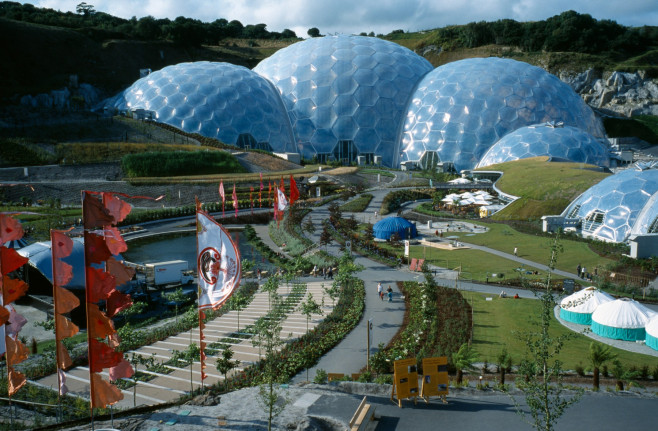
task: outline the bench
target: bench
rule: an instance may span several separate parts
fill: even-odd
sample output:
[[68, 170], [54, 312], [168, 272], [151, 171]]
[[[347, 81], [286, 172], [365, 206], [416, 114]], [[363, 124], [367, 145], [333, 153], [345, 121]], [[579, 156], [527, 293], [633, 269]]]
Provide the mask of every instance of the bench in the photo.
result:
[[376, 429], [377, 423], [375, 416], [375, 408], [368, 404], [365, 396], [360, 403], [352, 418], [349, 423], [350, 431], [372, 431]]

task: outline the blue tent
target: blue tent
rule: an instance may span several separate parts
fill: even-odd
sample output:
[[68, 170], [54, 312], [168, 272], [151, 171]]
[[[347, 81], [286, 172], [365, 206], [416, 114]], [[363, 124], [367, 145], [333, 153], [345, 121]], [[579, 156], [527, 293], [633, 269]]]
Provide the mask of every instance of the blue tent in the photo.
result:
[[401, 217], [387, 217], [376, 223], [373, 227], [375, 238], [380, 239], [389, 240], [391, 236], [395, 233], [399, 235], [401, 239], [409, 239], [417, 236], [416, 226], [407, 220]]

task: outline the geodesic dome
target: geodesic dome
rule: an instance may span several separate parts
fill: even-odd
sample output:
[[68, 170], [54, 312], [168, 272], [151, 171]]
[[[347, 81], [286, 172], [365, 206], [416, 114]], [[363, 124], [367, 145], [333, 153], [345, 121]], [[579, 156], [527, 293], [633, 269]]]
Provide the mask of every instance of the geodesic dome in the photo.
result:
[[365, 156], [367, 162], [372, 162], [373, 156], [381, 156], [383, 165], [397, 168], [399, 164], [398, 130], [404, 118], [404, 113], [409, 99], [418, 81], [432, 69], [432, 65], [422, 57], [395, 43], [372, 37], [340, 35], [308, 39], [280, 50], [257, 65], [253, 70], [268, 79], [279, 89], [289, 114], [297, 141], [298, 151], [306, 158], [318, 157], [322, 162], [331, 157], [351, 162], [359, 155]]
[[636, 301], [629, 298], [621, 298], [598, 306], [592, 315], [592, 323], [591, 328], [593, 333], [604, 337], [629, 341], [642, 340], [646, 339], [646, 332], [645, 327], [656, 314], [655, 312]]
[[470, 169], [474, 167], [490, 147], [510, 132], [529, 125], [547, 122], [562, 122], [566, 125], [577, 127], [596, 137], [603, 137], [605, 131], [593, 112], [571, 88], [556, 77], [540, 68], [514, 60], [490, 57], [467, 59], [443, 65], [430, 72], [419, 82], [409, 105], [402, 138], [402, 161], [421, 161], [427, 153], [437, 153], [442, 162], [451, 161], [457, 170]]
[[154, 112], [155, 120], [171, 125], [190, 133], [196, 133], [218, 139], [227, 144], [278, 152], [296, 152], [291, 127], [284, 106], [276, 89], [265, 79], [247, 68], [233, 64], [201, 61], [168, 66], [137, 81], [114, 101], [113, 107], [122, 110], [142, 109]]
[[475, 168], [479, 168], [499, 163], [539, 156], [547, 156], [579, 163], [585, 163], [609, 168], [610, 160], [607, 146], [599, 139], [580, 129], [569, 126], [557, 126], [553, 124], [546, 123], [520, 128], [507, 134], [490, 148], [480, 160]]
[[652, 233], [658, 233], [658, 169], [630, 168], [608, 177], [591, 187], [572, 202], [561, 215], [569, 219], [580, 219], [581, 229], [583, 236], [596, 238], [601, 240], [613, 242], [625, 242], [631, 233], [641, 234]]
[[564, 298], [560, 303], [560, 318], [566, 321], [585, 325], [590, 325], [592, 322], [592, 314], [600, 305], [614, 300], [614, 297], [604, 292], [597, 289], [596, 287], [590, 286]]
[[375, 238], [380, 239], [389, 240], [393, 234], [397, 233], [401, 239], [410, 239], [417, 236], [417, 230], [415, 225], [402, 217], [396, 217], [386, 217], [373, 225], [373, 229]]

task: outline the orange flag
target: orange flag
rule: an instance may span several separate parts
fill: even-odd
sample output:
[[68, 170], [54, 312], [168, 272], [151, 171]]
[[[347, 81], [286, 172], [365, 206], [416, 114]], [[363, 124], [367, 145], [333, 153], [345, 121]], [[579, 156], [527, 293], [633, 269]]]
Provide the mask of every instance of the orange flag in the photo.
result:
[[57, 303], [58, 313], [64, 314], [69, 312], [80, 305], [80, 300], [71, 292], [65, 288], [58, 287], [56, 291], [56, 299]]
[[102, 377], [96, 372], [93, 373], [91, 373], [91, 378], [94, 389], [92, 393], [92, 400], [91, 404], [92, 408], [102, 408], [114, 404], [124, 398], [123, 395], [117, 387], [102, 379]]
[[25, 345], [21, 342], [9, 336], [5, 336], [7, 362], [11, 367], [15, 364], [19, 363], [27, 359], [29, 351]]
[[28, 289], [28, 285], [24, 282], [18, 279], [10, 278], [6, 275], [2, 277], [3, 304], [8, 304], [13, 302], [24, 295]]
[[66, 317], [59, 314], [56, 317], [56, 339], [61, 340], [65, 338], [71, 337], [79, 332], [79, 327]]
[[26, 377], [20, 372], [13, 369], [13, 367], [8, 367], [8, 395], [12, 396], [22, 387], [26, 384]]
[[104, 229], [105, 241], [108, 249], [112, 255], [117, 255], [117, 254], [125, 252], [128, 248], [124, 240], [119, 231], [116, 227], [107, 227]]
[[104, 338], [109, 335], [114, 334], [115, 330], [113, 322], [105, 313], [101, 312], [96, 304], [87, 303], [89, 326], [88, 330], [91, 337], [94, 338]]
[[110, 257], [106, 263], [106, 270], [115, 278], [116, 286], [120, 286], [124, 284], [133, 278], [135, 274], [135, 269], [126, 266], [122, 263], [118, 261], [113, 257]]
[[58, 367], [61, 369], [68, 369], [72, 365], [72, 361], [69, 355], [68, 350], [65, 346], [61, 341], [57, 341], [57, 351], [59, 360]]
[[10, 216], [4, 214], [0, 214], [0, 237], [1, 245], [9, 241], [17, 240], [23, 237], [23, 230], [21, 224], [16, 220]]

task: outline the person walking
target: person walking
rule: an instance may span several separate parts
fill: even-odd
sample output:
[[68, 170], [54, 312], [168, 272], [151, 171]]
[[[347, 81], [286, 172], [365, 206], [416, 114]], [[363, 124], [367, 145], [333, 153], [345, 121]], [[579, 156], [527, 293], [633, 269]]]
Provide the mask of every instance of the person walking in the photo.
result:
[[580, 277], [582, 270], [582, 266], [581, 268], [580, 262], [577, 267], [577, 272], [576, 272], [578, 277]]
[[328, 272], [328, 277], [331, 279], [333, 279], [333, 272], [332, 267], [329, 267]]
[[389, 284], [387, 289], [388, 301], [388, 302], [392, 302], [393, 293], [392, 289]]
[[514, 247], [514, 252], [513, 250], [514, 256], [518, 256], [518, 251], [517, 247]]
[[378, 295], [383, 302], [383, 290], [381, 284], [381, 282], [379, 282], [377, 286], [377, 289]]

